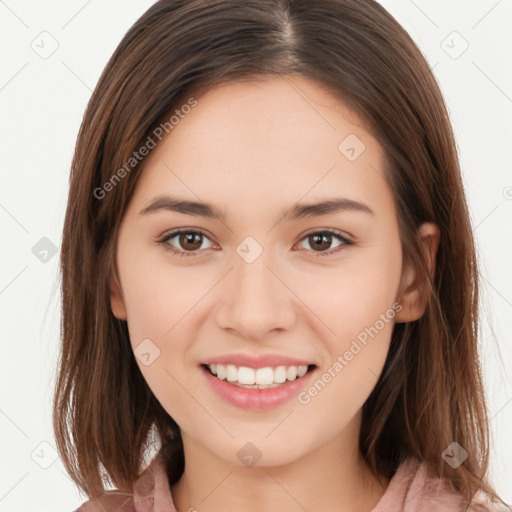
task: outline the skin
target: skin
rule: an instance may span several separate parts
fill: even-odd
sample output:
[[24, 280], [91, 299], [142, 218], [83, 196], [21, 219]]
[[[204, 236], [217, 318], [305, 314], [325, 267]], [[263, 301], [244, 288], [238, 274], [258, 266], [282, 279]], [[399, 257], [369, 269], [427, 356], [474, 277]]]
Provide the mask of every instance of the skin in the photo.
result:
[[[304, 511], [370, 511], [384, 494], [389, 481], [374, 477], [358, 452], [361, 409], [377, 381], [386, 359], [394, 322], [414, 321], [424, 313], [414, 269], [404, 267], [394, 200], [383, 177], [384, 151], [352, 112], [317, 83], [298, 75], [250, 83], [221, 84], [198, 98], [198, 104], [145, 159], [143, 172], [119, 231], [117, 263], [120, 278], [111, 282], [111, 304], [114, 315], [127, 321], [133, 350], [148, 337], [161, 353], [149, 366], [136, 362], [158, 400], [181, 427], [187, 466], [181, 480], [171, 488], [176, 507], [181, 512], [194, 508], [206, 512], [230, 510]], [[396, 302], [403, 308], [307, 405], [292, 399], [272, 409], [260, 411], [241, 409], [224, 401], [208, 387], [198, 365], [207, 358], [232, 353], [277, 353], [305, 359], [318, 365], [319, 374], [326, 371], [366, 327], [372, 326]], [[226, 216], [224, 221], [165, 210], [139, 213], [162, 193], [213, 204]], [[307, 204], [339, 196], [367, 204], [375, 214], [344, 210], [292, 221], [282, 215], [298, 202]], [[438, 227], [426, 222], [417, 232], [434, 262], [439, 240]], [[164, 244], [157, 241], [178, 227], [199, 230], [207, 234], [194, 245], [176, 237]], [[235, 250], [248, 235], [254, 238], [264, 251], [249, 265]], [[365, 150], [352, 162], [337, 147], [351, 133], [365, 143]], [[354, 243], [346, 246], [334, 236], [315, 251], [315, 240], [306, 236], [326, 229], [339, 230]], [[245, 467], [236, 455], [249, 440], [262, 455], [255, 467]], [[195, 252], [196, 256], [177, 256], [164, 248]], [[341, 247], [329, 256], [321, 253]]]

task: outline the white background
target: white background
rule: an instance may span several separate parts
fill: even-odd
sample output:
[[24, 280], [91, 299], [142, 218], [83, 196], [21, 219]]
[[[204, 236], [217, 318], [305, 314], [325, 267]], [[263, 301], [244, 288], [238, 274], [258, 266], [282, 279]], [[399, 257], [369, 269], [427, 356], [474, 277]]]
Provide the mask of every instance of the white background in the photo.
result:
[[[103, 68], [126, 31], [153, 2], [146, 0], [57, 0], [45, 2], [14, 0], [0, 1], [0, 122], [2, 150], [0, 154], [0, 223], [1, 227], [0, 308], [1, 313], [0, 394], [0, 511], [72, 511], [85, 500], [68, 477], [56, 455], [51, 420], [51, 407], [59, 334], [58, 254], [48, 253], [46, 263], [37, 258], [32, 249], [45, 236], [59, 249], [66, 201], [69, 171], [75, 140], [86, 104]], [[395, 16], [422, 49], [440, 82], [455, 130], [478, 248], [483, 279], [482, 296], [482, 356], [484, 360], [494, 444], [492, 455], [492, 474], [496, 486], [506, 500], [512, 502], [512, 443], [510, 435], [512, 420], [512, 381], [509, 369], [512, 358], [512, 281], [511, 262], [512, 178], [512, 0], [447, 1], [387, 0], [381, 3]], [[47, 51], [58, 44], [56, 51], [44, 60], [32, 47]], [[467, 40], [468, 49], [458, 56]]]

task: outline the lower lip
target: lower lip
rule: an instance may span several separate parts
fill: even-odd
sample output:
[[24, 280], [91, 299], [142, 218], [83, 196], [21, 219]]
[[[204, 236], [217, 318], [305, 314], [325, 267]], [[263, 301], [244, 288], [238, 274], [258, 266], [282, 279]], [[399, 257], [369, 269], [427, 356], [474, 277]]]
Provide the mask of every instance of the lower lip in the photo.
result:
[[296, 395], [308, 384], [315, 369], [307, 372], [304, 376], [282, 384], [277, 387], [264, 389], [256, 389], [239, 387], [231, 384], [225, 380], [220, 380], [203, 367], [200, 368], [213, 390], [222, 398], [228, 402], [240, 408], [261, 410], [275, 407], [289, 400]]

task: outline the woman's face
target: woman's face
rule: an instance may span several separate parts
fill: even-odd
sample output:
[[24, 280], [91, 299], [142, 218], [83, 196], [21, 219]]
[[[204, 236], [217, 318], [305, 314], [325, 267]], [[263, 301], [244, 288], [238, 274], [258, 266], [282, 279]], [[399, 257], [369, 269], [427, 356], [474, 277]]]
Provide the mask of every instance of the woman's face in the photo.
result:
[[210, 90], [173, 126], [171, 133], [151, 150], [132, 200], [120, 228], [117, 259], [120, 287], [112, 286], [111, 301], [114, 315], [127, 320], [131, 341], [139, 367], [157, 399], [179, 425], [186, 440], [229, 462], [251, 465], [248, 460], [268, 465], [287, 463], [332, 442], [354, 448], [358, 436], [361, 407], [376, 384], [386, 358], [394, 323], [421, 316], [412, 297], [406, 308], [399, 287], [402, 271], [402, 253], [395, 207], [391, 193], [383, 178], [384, 152], [349, 109], [313, 82], [301, 77], [285, 77], [258, 83], [227, 83]]

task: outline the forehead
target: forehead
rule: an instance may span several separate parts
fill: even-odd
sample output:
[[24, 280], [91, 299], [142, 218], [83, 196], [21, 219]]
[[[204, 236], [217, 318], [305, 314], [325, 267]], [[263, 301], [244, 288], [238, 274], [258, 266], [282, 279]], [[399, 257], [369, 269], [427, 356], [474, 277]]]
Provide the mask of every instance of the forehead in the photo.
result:
[[[354, 113], [340, 100], [329, 93], [322, 85], [307, 78], [294, 76], [274, 78], [252, 82], [231, 82], [218, 85], [196, 98], [197, 105], [181, 116], [168, 135], [159, 142], [147, 158], [136, 192], [138, 200], [146, 200], [157, 193], [174, 192], [191, 197], [195, 195], [224, 207], [241, 196], [246, 199], [244, 207], [295, 202], [305, 195], [310, 199], [337, 191], [356, 200], [375, 201], [390, 200], [390, 192], [384, 179], [384, 154], [381, 147]], [[187, 103], [188, 97], [184, 96], [182, 105]]]

